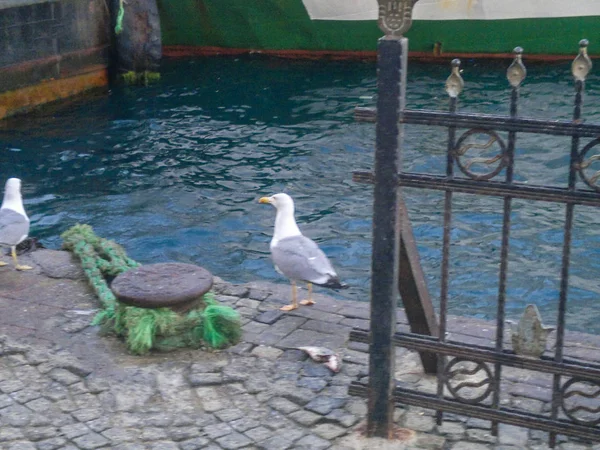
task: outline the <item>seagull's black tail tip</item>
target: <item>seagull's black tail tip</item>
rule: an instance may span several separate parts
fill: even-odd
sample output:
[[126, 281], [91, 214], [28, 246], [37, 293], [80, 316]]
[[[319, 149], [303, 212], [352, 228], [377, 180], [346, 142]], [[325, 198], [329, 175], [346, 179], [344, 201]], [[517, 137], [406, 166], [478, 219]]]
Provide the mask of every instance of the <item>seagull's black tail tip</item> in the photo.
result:
[[340, 281], [337, 277], [333, 278], [330, 278], [326, 283], [322, 284], [320, 284], [320, 286], [333, 289], [345, 289], [349, 288], [349, 285]]

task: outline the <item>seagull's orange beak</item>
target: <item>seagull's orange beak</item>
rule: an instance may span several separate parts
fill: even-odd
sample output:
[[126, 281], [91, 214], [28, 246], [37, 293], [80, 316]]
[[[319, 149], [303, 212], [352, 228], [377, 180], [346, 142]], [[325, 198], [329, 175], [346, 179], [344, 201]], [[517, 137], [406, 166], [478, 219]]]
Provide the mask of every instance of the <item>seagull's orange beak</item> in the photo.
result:
[[264, 204], [270, 204], [271, 202], [271, 201], [270, 197], [263, 197], [259, 199], [259, 203]]

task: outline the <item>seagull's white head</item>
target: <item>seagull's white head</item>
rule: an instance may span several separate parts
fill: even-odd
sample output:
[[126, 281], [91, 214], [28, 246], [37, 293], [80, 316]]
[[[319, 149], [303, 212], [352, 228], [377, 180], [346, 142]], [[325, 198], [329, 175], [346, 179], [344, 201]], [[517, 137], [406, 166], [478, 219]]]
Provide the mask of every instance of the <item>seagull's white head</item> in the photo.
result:
[[21, 193], [21, 180], [17, 178], [9, 178], [5, 185], [5, 189], [4, 196], [2, 204], [2, 208], [7, 208], [22, 212], [23, 209]]
[[294, 203], [291, 197], [284, 193], [279, 193], [269, 197], [263, 197], [259, 199], [259, 203], [267, 204], [271, 204], [277, 209], [277, 213], [275, 223], [275, 229], [271, 245], [274, 246], [281, 239], [292, 236], [300, 235], [301, 233], [294, 219]]
[[17, 178], [9, 178], [6, 182], [5, 187], [5, 191], [8, 192], [18, 193], [20, 192], [21, 184], [21, 180]]
[[4, 186], [4, 201], [21, 201], [21, 181], [17, 178], [9, 178]]
[[294, 214], [294, 203], [292, 198], [287, 194], [283, 193], [279, 193], [269, 197], [263, 197], [259, 199], [259, 203], [267, 203], [272, 205], [279, 211], [286, 211], [289, 215], [289, 213]]

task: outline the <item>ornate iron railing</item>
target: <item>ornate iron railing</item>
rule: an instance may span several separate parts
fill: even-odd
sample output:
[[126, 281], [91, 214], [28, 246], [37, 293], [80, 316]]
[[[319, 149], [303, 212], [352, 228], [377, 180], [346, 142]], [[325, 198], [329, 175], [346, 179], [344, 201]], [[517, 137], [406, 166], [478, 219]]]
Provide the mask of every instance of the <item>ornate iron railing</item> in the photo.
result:
[[[557, 433], [592, 440], [600, 440], [600, 365], [564, 357], [565, 321], [568, 295], [571, 242], [575, 205], [600, 206], [600, 125], [583, 123], [582, 109], [585, 80], [593, 64], [587, 55], [587, 40], [581, 40], [579, 53], [571, 65], [575, 84], [573, 120], [544, 120], [519, 117], [518, 112], [520, 86], [526, 76], [521, 47], [516, 47], [514, 60], [506, 72], [511, 89], [509, 115], [466, 114], [458, 111], [457, 100], [463, 88], [459, 60], [452, 60], [452, 72], [446, 82], [449, 104], [449, 111], [406, 110], [404, 106], [408, 41], [389, 29], [406, 31], [406, 26], [386, 18], [391, 3], [414, 4], [411, 0], [401, 2], [385, 2], [380, 23], [386, 35], [378, 44], [378, 100], [376, 109], [356, 108], [356, 119], [376, 122], [377, 128], [374, 172], [355, 172], [354, 181], [374, 183], [373, 253], [371, 303], [371, 322], [378, 325], [368, 330], [353, 329], [350, 339], [370, 344], [369, 385], [353, 382], [349, 393], [369, 397], [367, 435], [385, 437], [391, 436], [393, 402], [436, 409], [438, 425], [442, 423], [444, 411], [491, 420], [494, 435], [499, 422], [550, 432], [549, 445], [555, 447]], [[494, 346], [481, 346], [447, 339], [449, 269], [453, 196], [455, 192], [503, 198], [502, 233]], [[554, 357], [544, 356], [547, 334], [554, 330], [543, 326], [536, 308], [532, 304], [527, 308], [510, 347], [505, 341], [505, 313], [512, 202], [514, 198], [565, 204], [565, 215]], [[403, 205], [400, 190], [401, 186], [444, 191], [444, 204], [439, 323], [431, 335], [395, 332], [395, 306], [398, 296], [398, 276], [401, 248]], [[514, 151], [518, 133], [571, 136], [568, 181], [564, 187], [525, 184], [513, 180], [514, 169], [519, 163]], [[403, 124], [422, 124], [446, 127], [448, 134], [445, 175], [404, 172], [401, 167], [401, 141]], [[505, 366], [552, 374], [552, 406], [548, 414], [524, 412], [501, 405], [502, 370]], [[436, 357], [437, 394], [429, 394], [397, 386], [394, 379], [394, 344]], [[394, 16], [394, 20], [410, 17], [402, 7], [397, 7], [403, 14]], [[582, 147], [580, 141], [584, 138], [593, 138]], [[402, 299], [408, 311], [407, 299], [403, 295]], [[500, 133], [507, 132], [506, 140]]]

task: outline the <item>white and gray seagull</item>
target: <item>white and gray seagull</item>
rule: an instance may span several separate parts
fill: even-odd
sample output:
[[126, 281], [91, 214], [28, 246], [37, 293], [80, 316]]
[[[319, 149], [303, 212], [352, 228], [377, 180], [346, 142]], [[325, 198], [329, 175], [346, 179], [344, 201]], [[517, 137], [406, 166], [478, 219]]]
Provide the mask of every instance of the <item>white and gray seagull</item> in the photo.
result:
[[[4, 195], [2, 203], [0, 207], [0, 246], [6, 246], [11, 248], [11, 253], [15, 266], [16, 270], [29, 270], [33, 267], [19, 264], [16, 253], [16, 246], [28, 236], [30, 225], [30, 221], [24, 209], [21, 193], [21, 180], [17, 178], [11, 178], [6, 181]], [[0, 267], [9, 264], [0, 260]]]
[[292, 303], [279, 309], [289, 311], [298, 308], [297, 295], [297, 281], [303, 281], [307, 283], [308, 291], [308, 299], [299, 303], [303, 305], [311, 305], [315, 303], [312, 297], [312, 284], [334, 289], [347, 288], [345, 284], [341, 283], [328, 258], [314, 241], [301, 234], [294, 217], [294, 203], [291, 197], [284, 193], [279, 193], [269, 197], [263, 197], [259, 199], [259, 203], [267, 203], [272, 205], [277, 209], [273, 237], [270, 243], [271, 254], [276, 270], [290, 279], [292, 287]]

